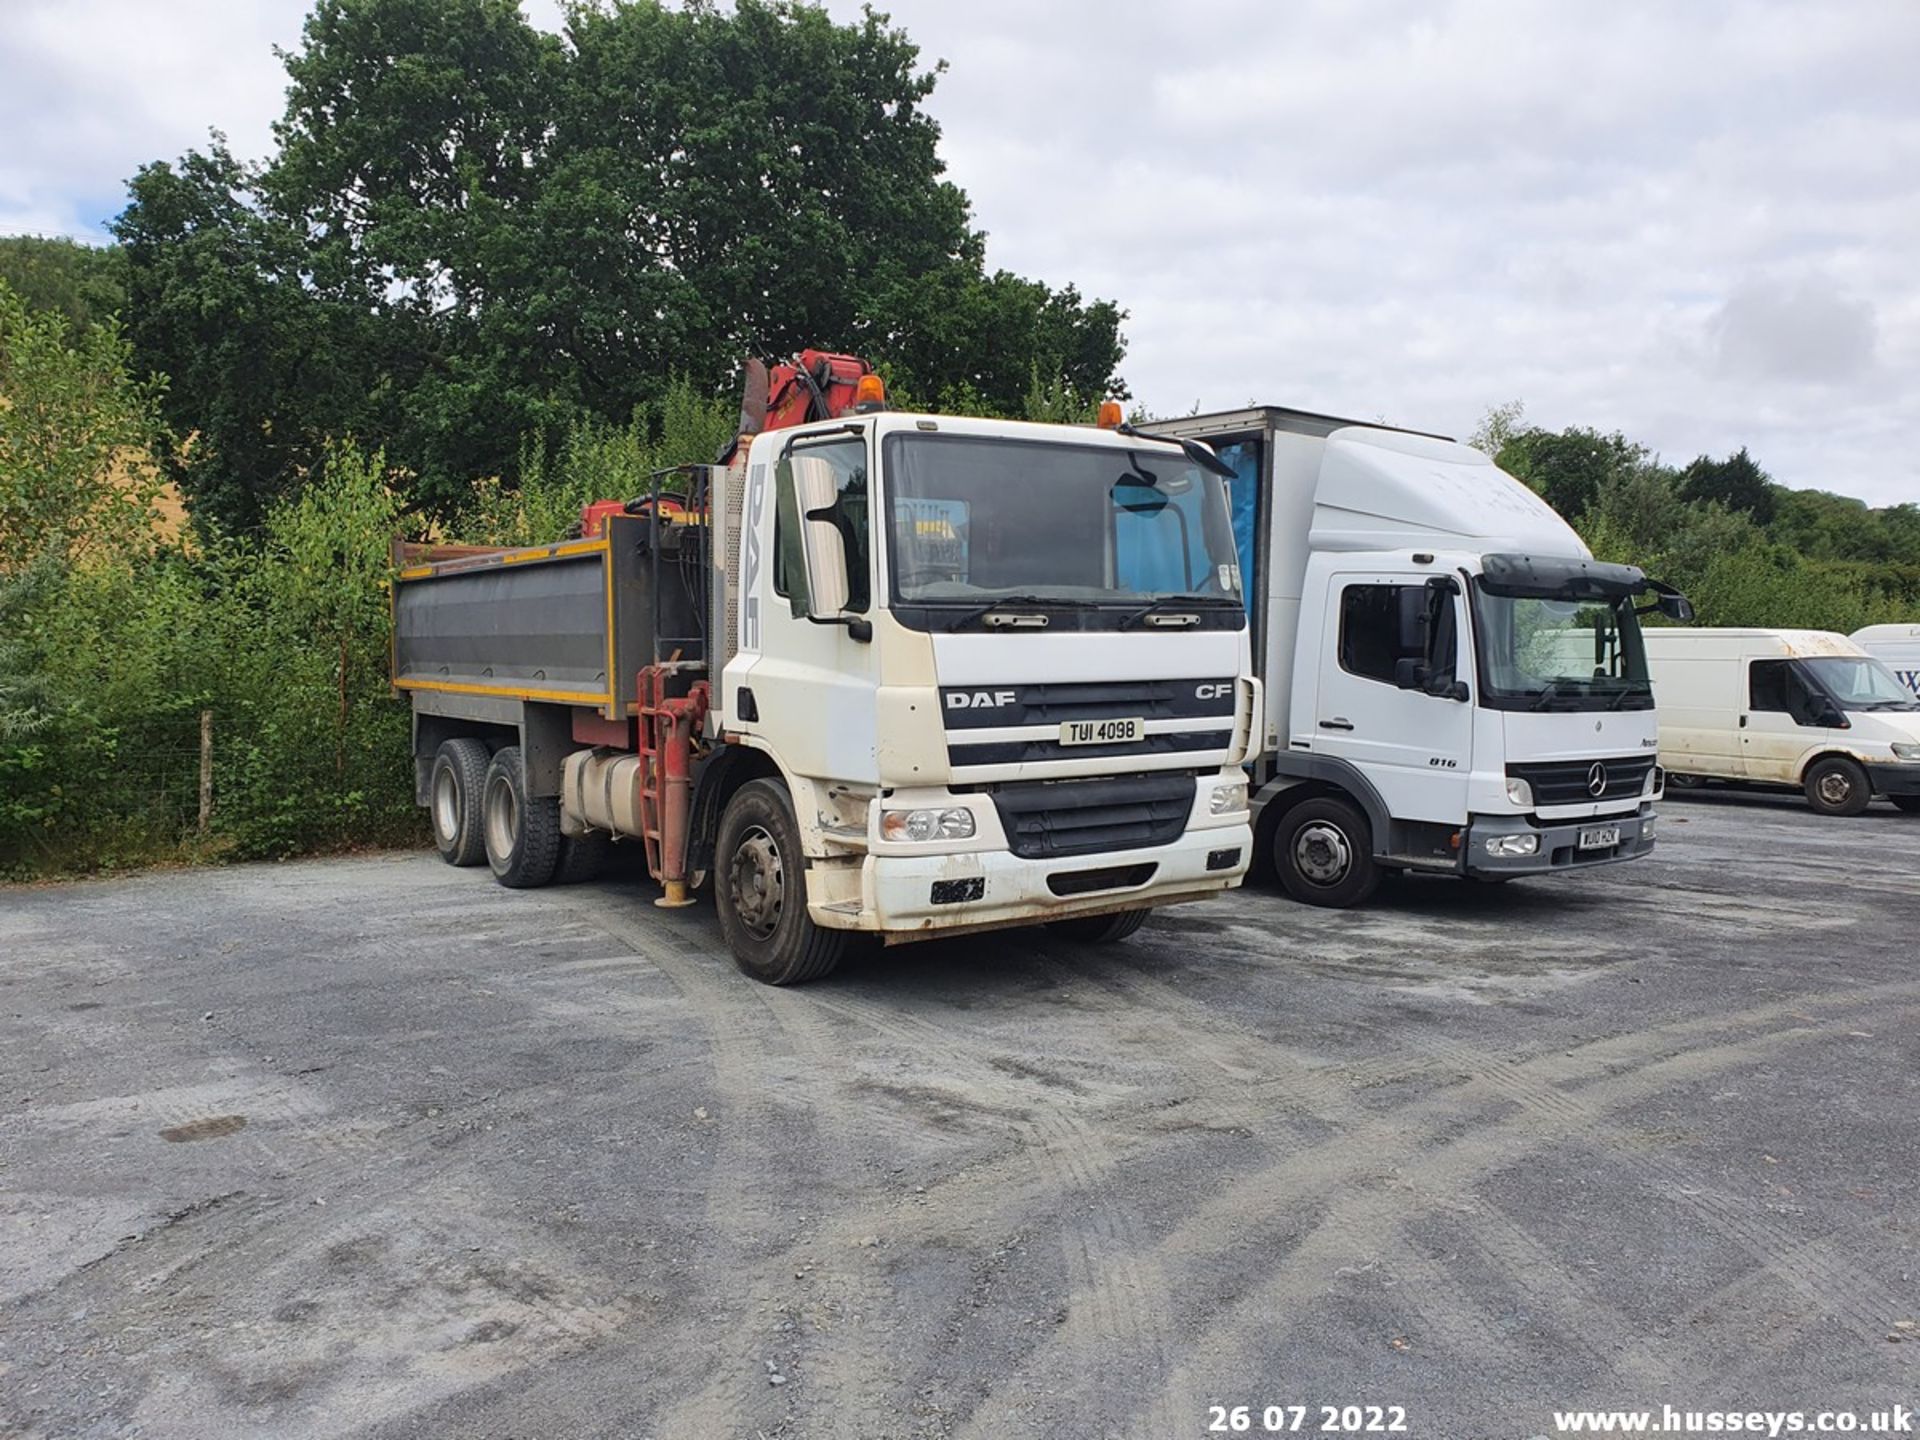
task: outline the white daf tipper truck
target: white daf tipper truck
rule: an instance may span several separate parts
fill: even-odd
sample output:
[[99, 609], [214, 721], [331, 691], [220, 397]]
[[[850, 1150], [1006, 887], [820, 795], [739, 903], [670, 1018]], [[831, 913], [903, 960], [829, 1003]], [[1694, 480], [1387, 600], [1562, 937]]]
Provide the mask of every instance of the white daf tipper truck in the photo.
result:
[[521, 549], [405, 546], [395, 592], [395, 685], [413, 700], [418, 791], [446, 860], [487, 864], [510, 887], [588, 876], [616, 838], [641, 841], [667, 904], [683, 904], [708, 875], [724, 936], [743, 971], [778, 985], [827, 974], [853, 932], [897, 941], [1045, 922], [1093, 942], [1128, 936], [1155, 905], [1202, 898], [1239, 883], [1252, 853], [1245, 765], [1258, 745], [1260, 708], [1220, 463], [1205, 448], [1093, 428], [891, 413], [860, 361], [811, 353], [748, 401], [744, 438], [729, 462], [665, 474], [648, 497], [587, 506], [578, 540]]
[[1237, 472], [1228, 489], [1266, 702], [1263, 755], [1252, 769], [1257, 845], [1294, 898], [1324, 906], [1350, 906], [1368, 898], [1386, 868], [1497, 881], [1639, 858], [1654, 847], [1658, 733], [1636, 606], [1642, 597], [1676, 618], [1691, 615], [1683, 597], [1631, 567], [1596, 562], [1574, 531], [1541, 499], [1479, 452], [1443, 438], [1276, 407], [1259, 407], [1142, 425], [1142, 433], [1204, 440]]

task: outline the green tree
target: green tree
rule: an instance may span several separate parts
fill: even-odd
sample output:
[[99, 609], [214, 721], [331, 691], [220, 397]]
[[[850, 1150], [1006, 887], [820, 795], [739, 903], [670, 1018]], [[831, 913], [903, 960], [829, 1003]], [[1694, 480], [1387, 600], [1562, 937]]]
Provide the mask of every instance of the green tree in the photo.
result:
[[127, 346], [112, 320], [74, 332], [59, 311], [34, 311], [4, 283], [0, 283], [0, 573], [22, 568], [44, 553], [68, 559], [117, 531], [145, 534], [159, 486], [148, 448], [160, 438], [154, 412], [161, 384], [130, 377]]
[[1575, 520], [1591, 505], [1608, 479], [1645, 464], [1649, 452], [1619, 433], [1607, 434], [1574, 426], [1558, 433], [1533, 427], [1508, 436], [1494, 457], [1499, 466], [1527, 483], [1563, 516]]
[[1753, 461], [1746, 448], [1742, 448], [1724, 460], [1717, 461], [1703, 455], [1688, 465], [1681, 475], [1682, 497], [1690, 501], [1718, 503], [1731, 510], [1749, 515], [1757, 524], [1765, 525], [1774, 517], [1774, 486], [1764, 471]]
[[984, 266], [985, 242], [937, 155], [939, 129], [923, 108], [936, 80], [906, 36], [873, 12], [848, 25], [799, 0], [669, 6], [657, 0], [569, 9], [564, 40], [535, 31], [512, 0], [317, 0], [298, 49], [284, 56], [290, 84], [275, 155], [256, 171], [238, 164], [222, 145], [141, 171], [116, 229], [128, 256], [140, 356], [173, 379], [175, 425], [198, 433], [180, 477], [200, 511], [230, 526], [250, 526], [317, 467], [333, 435], [379, 444], [409, 478], [411, 502], [443, 514], [459, 509], [473, 476], [517, 477], [526, 433], [561, 434], [583, 418], [623, 426], [637, 404], [658, 403], [677, 374], [710, 396], [732, 395], [739, 360], [820, 345], [883, 360], [905, 389], [928, 397], [969, 386], [982, 405], [1017, 413], [1037, 368], [1082, 402], [1123, 391], [1119, 308]]
[[113, 247], [97, 247], [58, 237], [0, 236], [0, 282], [10, 287], [31, 310], [59, 312], [76, 331], [101, 322], [124, 309], [126, 297], [125, 258]]

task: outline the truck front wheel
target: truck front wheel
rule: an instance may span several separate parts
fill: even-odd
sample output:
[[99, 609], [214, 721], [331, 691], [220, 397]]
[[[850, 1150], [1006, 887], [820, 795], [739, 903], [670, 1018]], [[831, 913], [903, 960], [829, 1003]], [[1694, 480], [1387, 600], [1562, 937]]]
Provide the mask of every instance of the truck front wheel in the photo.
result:
[[562, 837], [557, 797], [532, 798], [527, 792], [524, 764], [520, 747], [505, 747], [496, 753], [487, 771], [483, 801], [486, 857], [497, 881], [508, 888], [532, 888], [547, 884], [553, 877], [559, 856]]
[[714, 862], [715, 896], [722, 933], [740, 969], [755, 980], [774, 985], [798, 984], [826, 976], [837, 966], [846, 948], [847, 933], [815, 926], [807, 912], [805, 865], [798, 826], [783, 785], [761, 778], [745, 784], [730, 798], [720, 824]]
[[1151, 914], [1151, 910], [1144, 908], [1088, 917], [1078, 917], [1049, 922], [1048, 930], [1065, 938], [1091, 944], [1114, 943], [1129, 937], [1139, 930]]
[[1804, 792], [1810, 807], [1818, 813], [1839, 816], [1855, 816], [1866, 810], [1871, 798], [1871, 787], [1865, 772], [1857, 763], [1842, 757], [1827, 757], [1816, 762], [1807, 772], [1804, 781]]
[[429, 814], [436, 846], [443, 859], [452, 866], [475, 866], [485, 859], [483, 795], [490, 754], [483, 740], [463, 736], [443, 742], [435, 754], [429, 777]]
[[1360, 904], [1370, 897], [1378, 886], [1381, 871], [1373, 859], [1370, 828], [1363, 814], [1349, 802], [1331, 795], [1304, 800], [1282, 815], [1273, 832], [1273, 861], [1283, 886], [1291, 898], [1313, 905], [1338, 909]]

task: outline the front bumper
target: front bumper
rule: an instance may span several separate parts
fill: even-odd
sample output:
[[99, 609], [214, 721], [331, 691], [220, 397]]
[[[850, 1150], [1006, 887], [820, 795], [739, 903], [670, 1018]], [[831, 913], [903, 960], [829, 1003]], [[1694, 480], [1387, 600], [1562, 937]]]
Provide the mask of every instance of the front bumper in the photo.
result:
[[1254, 845], [1250, 824], [1190, 828], [1172, 843], [1148, 848], [1029, 860], [1002, 849], [938, 855], [867, 855], [862, 862], [860, 907], [810, 905], [810, 915], [820, 926], [882, 932], [890, 942], [922, 936], [1030, 924], [1202, 898], [1237, 885], [1246, 873]]
[[1887, 762], [1865, 765], [1874, 794], [1882, 796], [1904, 796], [1920, 794], [1920, 764], [1912, 762]]
[[[1592, 867], [1640, 858], [1650, 853], [1655, 845], [1655, 815], [1651, 804], [1643, 804], [1637, 811], [1619, 815], [1542, 822], [1523, 816], [1474, 815], [1467, 830], [1463, 868], [1468, 875], [1513, 876]], [[1489, 855], [1485, 847], [1488, 838], [1528, 833], [1539, 836], [1538, 849], [1531, 855]], [[1581, 831], [1599, 826], [1618, 826], [1620, 833], [1619, 845], [1605, 849], [1581, 850], [1578, 843]]]

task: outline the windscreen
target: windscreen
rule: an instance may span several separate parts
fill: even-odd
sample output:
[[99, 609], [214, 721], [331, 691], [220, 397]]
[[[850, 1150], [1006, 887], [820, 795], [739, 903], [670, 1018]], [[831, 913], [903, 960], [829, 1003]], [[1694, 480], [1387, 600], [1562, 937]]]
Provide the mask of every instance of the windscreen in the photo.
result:
[[1920, 711], [1920, 702], [1881, 661], [1865, 656], [1830, 656], [1803, 659], [1799, 662], [1844, 710], [1856, 711], [1887, 710]]
[[972, 607], [1008, 596], [1070, 604], [1131, 606], [1171, 596], [1240, 607], [1240, 579], [1223, 481], [1168, 447], [1144, 442], [1138, 449], [967, 436], [895, 435], [886, 441], [886, 485], [891, 509], [890, 566], [894, 599], [906, 605]]
[[1474, 602], [1483, 702], [1493, 708], [1553, 710], [1651, 709], [1652, 693], [1640, 629], [1630, 599], [1584, 600], [1495, 596], [1476, 587]]

